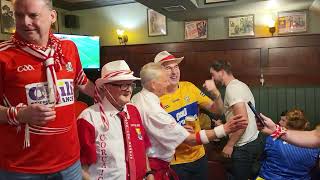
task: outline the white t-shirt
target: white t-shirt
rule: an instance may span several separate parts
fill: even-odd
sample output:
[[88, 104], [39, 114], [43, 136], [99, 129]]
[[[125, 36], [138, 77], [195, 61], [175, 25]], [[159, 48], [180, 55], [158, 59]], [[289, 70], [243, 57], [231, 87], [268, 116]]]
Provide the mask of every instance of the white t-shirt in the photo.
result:
[[255, 101], [252, 93], [248, 86], [244, 83], [236, 79], [230, 81], [228, 85], [226, 87], [226, 91], [224, 100], [224, 104], [226, 120], [228, 121], [231, 116], [233, 116], [232, 107], [234, 105], [241, 102], [245, 102], [248, 116], [248, 121], [249, 119], [248, 125], [244, 133], [239, 140], [235, 145], [236, 146], [241, 146], [253, 141], [258, 137], [258, 133], [259, 133], [257, 129], [255, 117], [253, 113], [250, 109], [247, 103], [249, 100], [255, 107]]
[[160, 104], [160, 99], [155, 94], [151, 92], [146, 89], [142, 89], [142, 91], [133, 96], [132, 101], [138, 109], [140, 113], [142, 120], [144, 126], [151, 143], [151, 148], [148, 153], [148, 157], [157, 158], [170, 163], [175, 152], [176, 147], [182, 143], [190, 134], [187, 130], [177, 123], [174, 118], [163, 109]]

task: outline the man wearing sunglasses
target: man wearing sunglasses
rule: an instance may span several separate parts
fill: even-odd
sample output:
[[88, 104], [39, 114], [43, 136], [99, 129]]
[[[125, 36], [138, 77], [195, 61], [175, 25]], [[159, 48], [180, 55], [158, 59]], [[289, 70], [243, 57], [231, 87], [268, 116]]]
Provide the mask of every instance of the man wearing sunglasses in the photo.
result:
[[102, 69], [101, 78], [97, 79], [96, 83], [95, 104], [82, 112], [78, 118], [78, 128], [80, 144], [80, 158], [82, 166], [84, 179], [116, 179], [141, 180], [145, 177], [148, 179], [153, 177], [149, 170], [148, 160], [146, 154], [146, 149], [150, 146], [150, 142], [142, 125], [140, 115], [137, 109], [134, 105], [129, 103], [135, 84], [132, 82], [141, 78], [134, 77], [132, 72], [124, 60], [118, 60], [106, 64]]

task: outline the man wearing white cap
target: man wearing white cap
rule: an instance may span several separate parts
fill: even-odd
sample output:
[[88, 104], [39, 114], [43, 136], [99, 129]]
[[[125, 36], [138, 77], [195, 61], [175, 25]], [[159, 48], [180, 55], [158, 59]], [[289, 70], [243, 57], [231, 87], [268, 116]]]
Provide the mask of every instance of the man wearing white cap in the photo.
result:
[[141, 81], [143, 88], [140, 92], [133, 96], [132, 101], [138, 108], [142, 118], [144, 126], [151, 141], [151, 148], [148, 152], [150, 167], [153, 171], [155, 180], [169, 180], [171, 175], [176, 178], [176, 176], [169, 167], [170, 161], [172, 160], [176, 147], [183, 142], [191, 146], [208, 143], [214, 139], [223, 137], [233, 131], [246, 127], [246, 120], [241, 116], [237, 116], [233, 117], [233, 120], [212, 130], [201, 130], [200, 132], [190, 133], [184, 128], [176, 122], [174, 118], [164, 110], [161, 106], [159, 97], [166, 93], [166, 89], [169, 84], [168, 81], [168, 77], [164, 69], [161, 65], [152, 62], [144, 65], [140, 72]]
[[[160, 99], [163, 106], [166, 111], [175, 118], [176, 122], [183, 126], [185, 125], [185, 118], [188, 116], [192, 116], [196, 118], [195, 132], [200, 131], [200, 126], [198, 118], [198, 105], [212, 112], [216, 112], [221, 113], [220, 110], [215, 107], [221, 107], [222, 102], [221, 98], [216, 98], [220, 96], [219, 92], [215, 87], [209, 90], [218, 101], [214, 102], [197, 88], [196, 86], [189, 82], [184, 81], [180, 83], [180, 74], [179, 63], [182, 61], [183, 57], [177, 58], [166, 51], [162, 51], [156, 55], [154, 62], [162, 65], [169, 76], [169, 85], [167, 89], [167, 94], [161, 97]], [[177, 148], [171, 164], [172, 169], [177, 173], [180, 179], [200, 179], [204, 180], [207, 179], [207, 160], [205, 156], [205, 151], [203, 145], [196, 146], [192, 147], [184, 143]], [[207, 84], [208, 87], [212, 87], [211, 84]], [[212, 82], [205, 82], [210, 83]]]
[[95, 100], [97, 103], [83, 111], [78, 118], [78, 130], [81, 149], [80, 154], [80, 158], [83, 169], [84, 178], [89, 176], [92, 179], [102, 179], [141, 180], [146, 176], [152, 179], [148, 166], [146, 154], [146, 150], [150, 145], [149, 139], [146, 135], [138, 110], [134, 105], [129, 103], [135, 83], [132, 82], [141, 78], [134, 77], [132, 72], [124, 60], [110, 62], [103, 66], [101, 76], [96, 82], [96, 89]]

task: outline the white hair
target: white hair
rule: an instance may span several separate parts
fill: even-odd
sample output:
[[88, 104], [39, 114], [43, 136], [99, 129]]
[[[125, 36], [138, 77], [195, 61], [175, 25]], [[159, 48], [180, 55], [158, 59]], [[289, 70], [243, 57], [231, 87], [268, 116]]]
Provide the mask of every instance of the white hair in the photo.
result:
[[161, 73], [164, 70], [162, 66], [159, 64], [152, 62], [149, 63], [143, 66], [140, 72], [141, 83], [143, 87], [149, 89], [148, 86], [148, 82], [149, 82], [155, 79], [158, 79]]

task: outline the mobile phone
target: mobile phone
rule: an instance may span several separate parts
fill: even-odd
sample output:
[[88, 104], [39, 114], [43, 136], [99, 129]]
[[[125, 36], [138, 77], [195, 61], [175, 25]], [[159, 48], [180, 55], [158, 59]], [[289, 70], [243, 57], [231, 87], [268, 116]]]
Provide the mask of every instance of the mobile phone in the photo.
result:
[[256, 109], [255, 109], [253, 105], [249, 100], [248, 105], [254, 114], [256, 118], [256, 119], [260, 121], [262, 125], [265, 125], [264, 122], [263, 118], [260, 116], [260, 112], [259, 114]]

